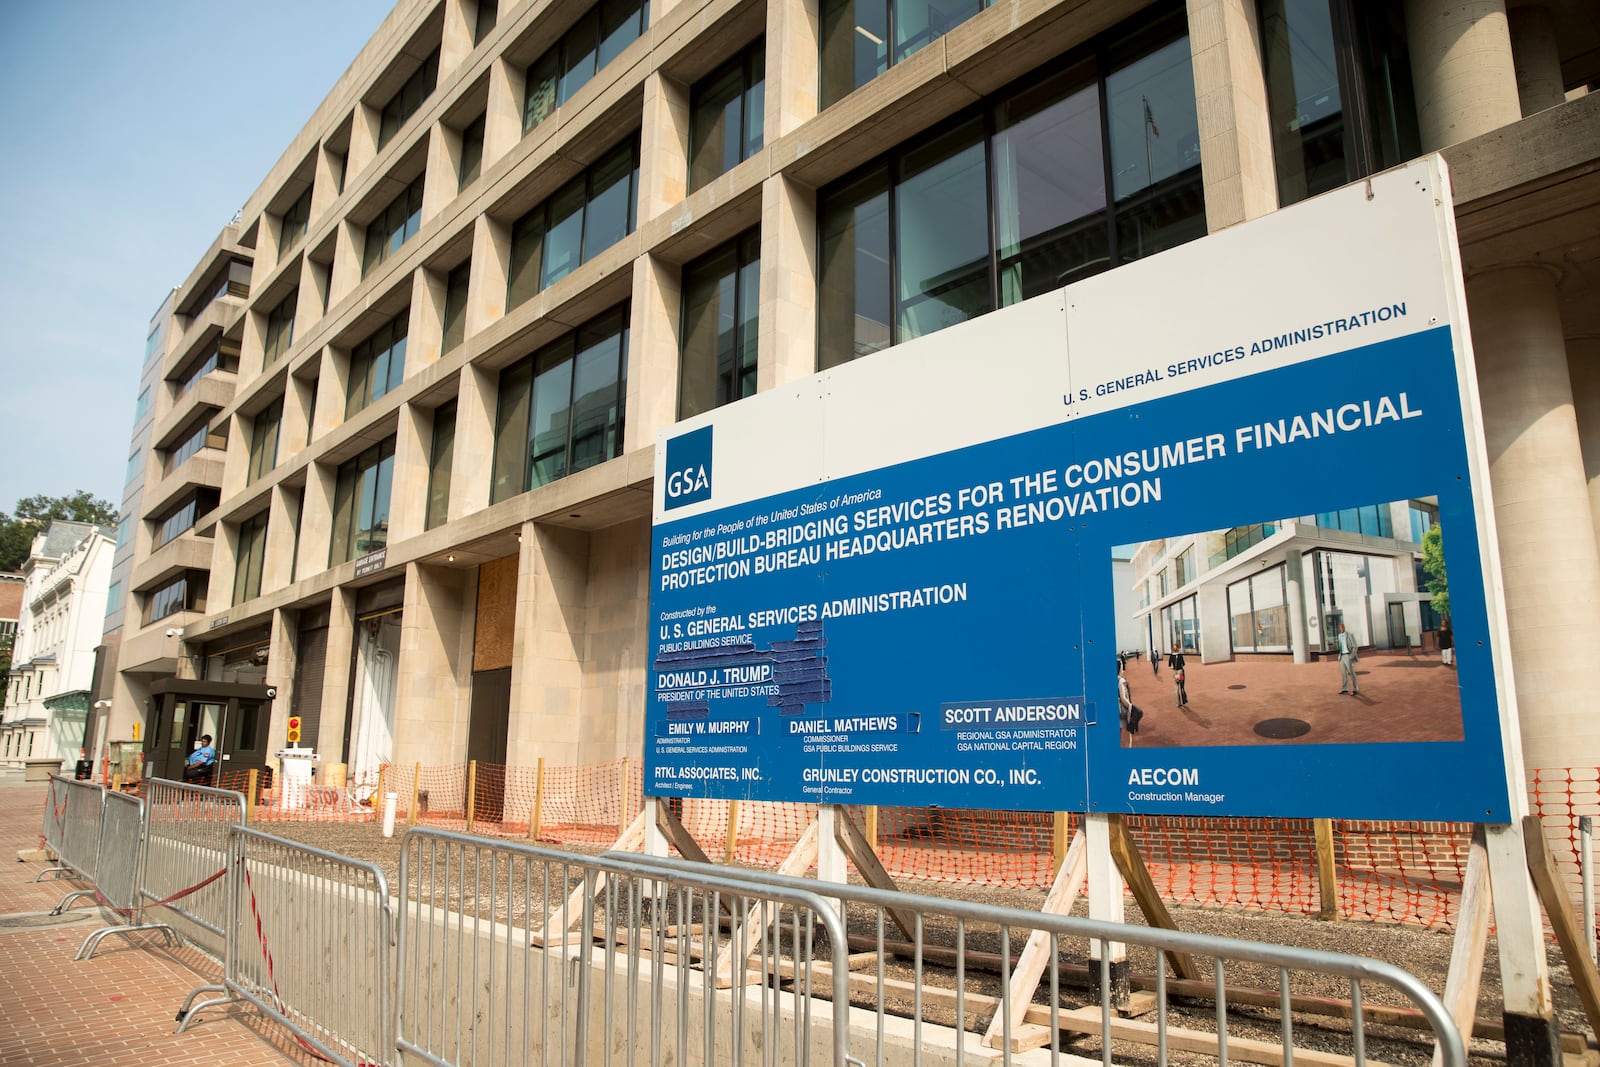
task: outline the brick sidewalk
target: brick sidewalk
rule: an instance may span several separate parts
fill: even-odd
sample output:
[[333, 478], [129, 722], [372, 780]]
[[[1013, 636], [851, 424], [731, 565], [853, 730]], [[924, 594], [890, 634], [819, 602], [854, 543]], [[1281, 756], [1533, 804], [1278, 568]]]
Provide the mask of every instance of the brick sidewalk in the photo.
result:
[[0, 785], [0, 1062], [10, 1067], [75, 1067], [88, 1064], [131, 1063], [147, 1067], [228, 1064], [315, 1067], [321, 1062], [296, 1047], [287, 1031], [247, 1007], [214, 1008], [198, 1016], [184, 1035], [174, 1035], [176, 1012], [191, 988], [220, 979], [220, 967], [192, 950], [170, 950], [155, 936], [107, 938], [91, 961], [75, 962], [73, 957], [87, 935], [108, 923], [98, 910], [79, 901], [73, 911], [85, 916], [70, 925], [28, 927], [17, 916], [46, 914], [76, 883], [50, 880], [35, 884], [30, 881], [45, 865], [16, 862], [16, 851], [38, 845], [46, 790], [43, 785]]

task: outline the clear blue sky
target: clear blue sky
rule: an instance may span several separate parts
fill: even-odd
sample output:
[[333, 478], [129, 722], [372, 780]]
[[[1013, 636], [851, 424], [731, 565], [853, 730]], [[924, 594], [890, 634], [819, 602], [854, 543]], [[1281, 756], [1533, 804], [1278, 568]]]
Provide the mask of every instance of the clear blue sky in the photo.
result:
[[0, 304], [0, 511], [10, 512], [20, 497], [87, 490], [120, 506], [146, 327], [169, 288], [181, 282], [262, 179], [387, 14], [394, 0], [279, 0], [239, 3], [89, 1], [85, 3], [0, 3]]

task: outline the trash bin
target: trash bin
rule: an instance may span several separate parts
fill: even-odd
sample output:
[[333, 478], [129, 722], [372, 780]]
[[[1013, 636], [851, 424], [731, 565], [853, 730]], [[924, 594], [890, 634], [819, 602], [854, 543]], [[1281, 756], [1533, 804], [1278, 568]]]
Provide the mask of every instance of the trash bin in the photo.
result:
[[74, 779], [80, 781], [86, 781], [91, 780], [93, 773], [94, 760], [89, 759], [78, 759], [75, 763]]

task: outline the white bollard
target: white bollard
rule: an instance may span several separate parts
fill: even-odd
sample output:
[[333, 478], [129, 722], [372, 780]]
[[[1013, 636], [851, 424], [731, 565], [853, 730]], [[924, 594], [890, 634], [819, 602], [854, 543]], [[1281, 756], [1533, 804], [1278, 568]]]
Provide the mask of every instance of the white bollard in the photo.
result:
[[382, 834], [384, 838], [392, 838], [394, 834], [398, 794], [394, 792], [385, 792], [383, 803], [383, 811]]

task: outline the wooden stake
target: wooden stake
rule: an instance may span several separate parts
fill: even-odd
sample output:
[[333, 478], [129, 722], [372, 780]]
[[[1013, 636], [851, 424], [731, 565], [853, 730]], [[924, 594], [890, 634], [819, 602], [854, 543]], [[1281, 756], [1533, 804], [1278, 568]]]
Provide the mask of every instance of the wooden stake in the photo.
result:
[[[1009, 1014], [996, 1010], [983, 1040], [986, 1047], [999, 1048], [1010, 1033], [1014, 1042], [1051, 954], [1051, 933], [1037, 929], [1031, 934], [1011, 975], [1009, 986]], [[1084, 832], [1080, 829], [1073, 835], [1041, 912], [1052, 915], [1068, 915], [1084, 886], [1087, 876], [1087, 844]], [[1043, 1042], [1029, 1047], [1040, 1047]]]
[[381, 813], [384, 800], [385, 792], [387, 765], [380, 765], [378, 772], [377, 785], [376, 791], [373, 795], [371, 805], [377, 812]]
[[417, 825], [419, 814], [420, 782], [421, 762], [415, 764], [410, 806], [408, 813], [408, 825], [413, 827]]
[[255, 811], [258, 798], [258, 784], [259, 770], [252, 768], [247, 773], [247, 780], [245, 794], [245, 804], [246, 810], [245, 817], [247, 823], [254, 821]]
[[[1111, 854], [1148, 923], [1152, 927], [1174, 930], [1178, 928], [1154, 884], [1121, 815], [1113, 814], [1108, 816]], [[1170, 952], [1165, 954], [1176, 977], [1188, 979], [1199, 978], [1199, 973], [1191, 956], [1181, 952]]]
[[624, 760], [622, 772], [619, 776], [618, 783], [618, 826], [619, 836], [626, 832], [629, 824], [628, 810], [629, 792], [629, 776], [627, 772], [628, 761]]
[[1319, 818], [1313, 820], [1315, 837], [1320, 905], [1318, 919], [1328, 921], [1338, 921], [1340, 917], [1336, 876], [1335, 853], [1331, 819]]
[[[634, 820], [611, 846], [611, 851], [638, 851], [643, 844], [645, 823], [647, 812], [642, 810]], [[586, 884], [580, 884], [569, 896], [563, 905], [555, 914], [566, 916], [564, 929], [570, 929], [573, 924], [581, 921], [583, 896], [587, 888]], [[532, 944], [544, 945], [552, 931], [546, 926], [535, 932], [530, 939]], [[597, 899], [604, 888], [607, 876], [603, 871], [595, 875], [595, 892]]]
[[739, 821], [740, 803], [736, 798], [728, 802], [727, 830], [723, 861], [724, 865], [731, 865], [735, 860], [737, 853], [737, 833]]
[[[1460, 900], [1460, 906], [1443, 995], [1444, 1004], [1457, 1024], [1464, 1045], [1470, 1045], [1476, 1020], [1476, 1011], [1492, 913], [1492, 896], [1485, 834], [1481, 824], [1476, 824], [1473, 829]], [[1442, 1053], [1436, 1047], [1433, 1059], [1434, 1067], [1442, 1065]]]
[[535, 795], [530, 820], [528, 837], [530, 841], [538, 839], [542, 829], [542, 809], [544, 786], [544, 768], [545, 762], [543, 757], [539, 757], [537, 762], [536, 773]]
[[[882, 864], [867, 837], [854, 823], [845, 808], [839, 807], [835, 825], [835, 836], [840, 847], [854, 865], [865, 882], [872, 887], [892, 892], [898, 891], [898, 887]], [[912, 914], [893, 908], [886, 908], [890, 918], [906, 937], [915, 938], [915, 920]]]
[[465, 831], [470, 834], [473, 830], [475, 811], [475, 793], [477, 762], [469, 759], [467, 767], [467, 788], [465, 806]]
[[[776, 874], [797, 877], [805, 876], [816, 862], [819, 848], [819, 825], [816, 820], [812, 820], [791, 851], [777, 869]], [[730, 951], [716, 974], [716, 987], [720, 989], [730, 988], [733, 983], [734, 970], [745, 966], [745, 960], [734, 960], [734, 953]], [[754, 928], [760, 916], [762, 905], [758, 903], [748, 911], [742, 924], [751, 952], [755, 951], [760, 932]]]
[[865, 808], [865, 834], [866, 842], [875, 853], [879, 843], [879, 806], [873, 805]]
[[1600, 1035], [1600, 972], [1587, 952], [1586, 938], [1581, 925], [1575, 920], [1561, 873], [1548, 849], [1539, 816], [1529, 814], [1521, 820], [1529, 870], [1551, 926], [1566, 962], [1592, 1032]]
[[1052, 830], [1052, 860], [1051, 873], [1053, 879], [1059, 874], [1068, 852], [1069, 844], [1070, 812], [1058, 811], [1053, 813]]

